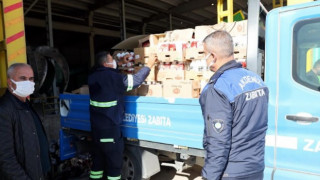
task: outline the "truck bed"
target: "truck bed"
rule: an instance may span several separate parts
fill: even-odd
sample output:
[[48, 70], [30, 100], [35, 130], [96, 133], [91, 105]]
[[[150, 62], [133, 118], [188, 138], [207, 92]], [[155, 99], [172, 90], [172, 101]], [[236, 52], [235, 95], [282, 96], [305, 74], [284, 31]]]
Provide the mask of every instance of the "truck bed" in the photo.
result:
[[[135, 139], [153, 142], [173, 145], [175, 147], [184, 147], [202, 149], [202, 140], [204, 127], [201, 109], [198, 99], [192, 98], [174, 98], [170, 99], [153, 97], [135, 96], [125, 96], [125, 118], [123, 119], [122, 128], [123, 135], [127, 138]], [[68, 128], [77, 130], [90, 131], [89, 99], [89, 95], [67, 94], [60, 94], [61, 124], [62, 128]]]

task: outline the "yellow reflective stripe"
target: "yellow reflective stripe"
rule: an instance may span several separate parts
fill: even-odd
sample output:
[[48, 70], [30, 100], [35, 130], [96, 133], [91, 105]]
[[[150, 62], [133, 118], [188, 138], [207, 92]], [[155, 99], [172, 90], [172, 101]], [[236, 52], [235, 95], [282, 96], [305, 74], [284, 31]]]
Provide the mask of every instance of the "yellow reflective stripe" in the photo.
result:
[[99, 179], [103, 177], [103, 171], [91, 171], [90, 174], [90, 178], [93, 179]]
[[103, 139], [100, 139], [100, 142], [114, 142], [114, 139], [112, 138], [107, 138]]
[[90, 105], [97, 107], [109, 107], [116, 106], [117, 105], [117, 101], [103, 102], [99, 102], [91, 100], [90, 101]]
[[121, 174], [120, 176], [114, 177], [108, 176], [108, 178], [107, 176], [108, 180], [120, 180], [121, 178]]
[[132, 75], [128, 75], [127, 80], [128, 80], [128, 84], [127, 91], [129, 91], [133, 89], [133, 76]]
[[100, 179], [104, 176], [102, 175], [90, 175], [89, 177], [92, 179]]
[[93, 175], [99, 175], [103, 174], [103, 171], [91, 171], [90, 174]]

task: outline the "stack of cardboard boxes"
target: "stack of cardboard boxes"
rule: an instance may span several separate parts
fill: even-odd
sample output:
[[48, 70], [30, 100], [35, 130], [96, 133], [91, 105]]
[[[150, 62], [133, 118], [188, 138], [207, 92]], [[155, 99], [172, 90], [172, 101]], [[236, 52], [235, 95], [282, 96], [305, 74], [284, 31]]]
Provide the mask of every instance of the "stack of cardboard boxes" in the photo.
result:
[[202, 41], [207, 35], [217, 30], [227, 30], [233, 37], [235, 54], [234, 55], [236, 60], [242, 62], [246, 60], [247, 32], [247, 20], [229, 23], [222, 23], [210, 26], [196, 26], [195, 29], [188, 29], [169, 31], [162, 34], [156, 34], [150, 35], [139, 41], [139, 47], [135, 48], [133, 57], [134, 71], [127, 71], [122, 73], [135, 73], [146, 64], [151, 54], [155, 53], [157, 56], [160, 63], [151, 70], [150, 74], [147, 78], [145, 83], [136, 90], [129, 93], [130, 95], [179, 98], [198, 98], [201, 91], [213, 74], [211, 71], [209, 71], [206, 64]]

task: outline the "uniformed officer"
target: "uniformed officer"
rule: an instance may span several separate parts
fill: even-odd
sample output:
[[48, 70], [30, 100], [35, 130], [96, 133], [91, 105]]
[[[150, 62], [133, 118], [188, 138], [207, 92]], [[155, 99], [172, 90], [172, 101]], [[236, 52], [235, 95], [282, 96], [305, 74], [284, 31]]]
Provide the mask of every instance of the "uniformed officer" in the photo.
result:
[[90, 94], [90, 113], [91, 127], [93, 135], [94, 144], [93, 163], [90, 174], [90, 179], [101, 179], [106, 174], [108, 180], [116, 180], [121, 179], [122, 159], [124, 148], [124, 142], [121, 133], [120, 125], [124, 116], [124, 93], [138, 87], [146, 78], [149, 74], [151, 69], [154, 65], [157, 57], [153, 54], [145, 66], [140, 71], [133, 75], [126, 75], [120, 74], [116, 67], [117, 64], [108, 51], [97, 53], [95, 60], [95, 66], [92, 73], [89, 75], [88, 82]]
[[254, 73], [245, 69], [238, 63], [234, 59], [233, 40], [229, 33], [225, 31], [215, 31], [207, 36], [204, 40], [204, 51], [207, 55], [206, 58], [208, 67], [215, 73], [201, 93], [200, 102], [203, 114], [205, 128], [204, 131], [203, 145], [206, 153], [204, 166], [202, 172], [202, 176], [209, 180], [263, 180], [264, 164], [265, 138], [267, 127], [268, 115], [268, 89], [261, 78]]

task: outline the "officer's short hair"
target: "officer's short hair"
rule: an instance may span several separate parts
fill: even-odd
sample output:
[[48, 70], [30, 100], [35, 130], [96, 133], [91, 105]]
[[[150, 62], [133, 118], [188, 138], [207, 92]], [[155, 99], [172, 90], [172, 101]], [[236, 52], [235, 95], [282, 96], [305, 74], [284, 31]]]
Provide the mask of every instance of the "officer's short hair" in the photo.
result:
[[223, 57], [229, 57], [234, 54], [233, 41], [232, 36], [227, 32], [222, 30], [218, 30], [210, 34], [204, 38], [203, 43], [205, 43], [207, 46], [207, 50], [208, 48], [209, 52], [213, 52], [213, 51], [220, 54]]
[[10, 65], [7, 71], [7, 76], [8, 78], [12, 78], [12, 77], [14, 74], [17, 68], [24, 67], [28, 67], [32, 69], [32, 68], [29, 64], [23, 63], [16, 63], [11, 65]]
[[104, 63], [108, 61], [107, 56], [107, 55], [111, 53], [108, 51], [102, 51], [98, 53], [95, 55], [95, 64], [97, 67], [102, 66], [103, 66]]

